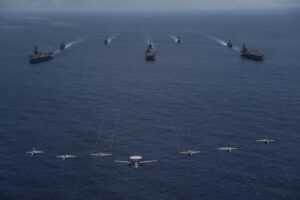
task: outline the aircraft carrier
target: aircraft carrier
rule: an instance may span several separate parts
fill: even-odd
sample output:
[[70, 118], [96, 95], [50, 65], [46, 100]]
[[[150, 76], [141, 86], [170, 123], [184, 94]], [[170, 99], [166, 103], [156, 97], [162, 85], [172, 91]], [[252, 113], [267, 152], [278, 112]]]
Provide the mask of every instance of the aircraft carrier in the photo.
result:
[[45, 62], [52, 59], [53, 58], [52, 54], [54, 53], [50, 52], [40, 52], [39, 53], [38, 48], [36, 45], [35, 48], [33, 52], [29, 57], [29, 62], [32, 64], [36, 64], [41, 62]]
[[263, 61], [264, 59], [264, 54], [261, 53], [254, 49], [248, 49], [244, 43], [243, 46], [241, 50], [241, 56], [246, 58], [249, 59], [255, 60], [258, 61]]

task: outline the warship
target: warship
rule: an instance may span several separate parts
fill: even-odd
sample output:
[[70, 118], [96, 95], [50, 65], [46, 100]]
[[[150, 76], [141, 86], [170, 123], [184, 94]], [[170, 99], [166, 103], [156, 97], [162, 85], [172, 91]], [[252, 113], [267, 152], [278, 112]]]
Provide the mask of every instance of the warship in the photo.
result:
[[109, 39], [106, 37], [104, 41], [104, 44], [107, 45], [109, 44]]
[[60, 46], [60, 50], [63, 51], [66, 47], [66, 45], [63, 41]]
[[180, 37], [177, 37], [177, 41], [176, 41], [178, 44], [182, 44], [182, 41]]
[[230, 39], [227, 43], [227, 47], [230, 48], [234, 47], [233, 46], [232, 42], [231, 41]]
[[38, 48], [36, 45], [33, 52], [29, 57], [29, 62], [32, 64], [40, 63], [41, 62], [45, 62], [52, 59], [53, 58], [52, 54], [54, 53], [50, 52], [40, 52], [39, 53]]
[[258, 61], [263, 61], [264, 59], [264, 54], [261, 53], [254, 49], [248, 49], [244, 43], [243, 46], [241, 50], [241, 56], [246, 58]]
[[150, 42], [147, 48], [145, 53], [145, 57], [146, 61], [155, 61], [156, 57], [156, 52], [153, 46], [153, 44], [154, 43]]

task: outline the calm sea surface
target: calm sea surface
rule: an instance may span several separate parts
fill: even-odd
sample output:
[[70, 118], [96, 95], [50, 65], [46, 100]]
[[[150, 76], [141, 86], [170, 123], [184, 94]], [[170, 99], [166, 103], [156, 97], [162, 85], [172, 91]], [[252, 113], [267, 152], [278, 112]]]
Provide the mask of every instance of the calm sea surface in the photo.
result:
[[[0, 13], [0, 200], [125, 200], [129, 199], [170, 200], [233, 200], [237, 199], [250, 200], [300, 200], [300, 25], [300, 14], [296, 10], [271, 12], [237, 13], [144, 14], [97, 14], [69, 13], [65, 14], [21, 13]], [[57, 51], [52, 61], [35, 65], [28, 64], [28, 57], [36, 43], [41, 51], [55, 51], [62, 42], [66, 42], [68, 48], [62, 52]], [[257, 48], [265, 54], [265, 62], [258, 62], [242, 59], [238, 51], [244, 41], [251, 48]], [[158, 159], [157, 163], [148, 164], [136, 170], [125, 165], [114, 163], [113, 160], [126, 160], [132, 154], [142, 155], [145, 160]], [[144, 62], [144, 52], [150, 39], [154, 42], [158, 55], [156, 62]], [[102, 159], [92, 158], [89, 154], [97, 151], [112, 152], [113, 156]], [[201, 153], [189, 158], [177, 153], [188, 149], [200, 149]], [[230, 154], [216, 150], [225, 144], [237, 147], [237, 151]], [[266, 137], [276, 140], [272, 145], [257, 144], [256, 140]], [[54, 156], [67, 153], [77, 155], [74, 159], [63, 161]], [[34, 147], [46, 153], [33, 157], [26, 153]], [[221, 40], [227, 42], [230, 38], [235, 46], [232, 50], [224, 46]], [[176, 44], [171, 36], [181, 36], [183, 45]], [[105, 36], [113, 38], [111, 45], [104, 46]]]

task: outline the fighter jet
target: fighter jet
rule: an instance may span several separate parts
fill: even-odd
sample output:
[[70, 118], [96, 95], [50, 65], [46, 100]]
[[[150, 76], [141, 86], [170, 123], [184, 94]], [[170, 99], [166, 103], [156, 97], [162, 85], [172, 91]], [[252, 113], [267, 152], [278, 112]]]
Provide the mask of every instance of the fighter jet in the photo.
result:
[[137, 169], [138, 168], [141, 166], [142, 166], [146, 163], [157, 162], [157, 160], [152, 160], [144, 161], [142, 156], [134, 155], [132, 156], [130, 156], [128, 161], [120, 161], [116, 160], [115, 162], [120, 163], [124, 163], [130, 165], [128, 166], [132, 166]]
[[233, 147], [227, 146], [223, 147], [218, 148], [218, 150], [225, 151], [227, 151], [229, 153], [233, 151], [233, 150], [237, 150], [238, 149]]
[[32, 151], [25, 152], [32, 155], [33, 156], [37, 154], [42, 154], [45, 152], [38, 150], [37, 150], [33, 147]]
[[108, 156], [112, 156], [112, 154], [110, 153], [99, 152], [90, 154], [91, 156], [95, 156], [99, 158], [107, 157]]
[[74, 158], [77, 156], [73, 155], [66, 154], [64, 155], [55, 156], [58, 158], [62, 158], [60, 159], [66, 160], [70, 158]]
[[255, 141], [266, 144], [272, 144], [270, 143], [274, 142], [274, 140], [265, 138], [263, 139], [259, 139]]
[[188, 150], [186, 151], [178, 152], [181, 154], [185, 154], [189, 156], [191, 156], [195, 154], [199, 154], [200, 152], [201, 151], [192, 150]]

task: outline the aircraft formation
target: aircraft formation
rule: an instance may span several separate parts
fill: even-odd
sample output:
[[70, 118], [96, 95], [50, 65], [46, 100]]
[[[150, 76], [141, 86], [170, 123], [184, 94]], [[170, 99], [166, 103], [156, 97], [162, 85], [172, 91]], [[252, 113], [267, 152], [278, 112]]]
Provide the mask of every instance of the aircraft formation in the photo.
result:
[[[133, 167], [137, 169], [145, 164], [157, 162], [159, 160], [144, 160], [142, 156], [140, 155], [130, 155], [127, 160], [116, 160], [113, 162], [118, 163], [127, 164], [128, 166]], [[201, 151], [192, 149], [181, 151], [177, 153], [188, 156], [192, 156], [201, 153]], [[94, 153], [91, 153], [90, 156], [96, 157], [100, 159], [111, 156], [113, 156], [113, 154], [112, 153], [102, 152], [98, 152]], [[217, 148], [217, 150], [222, 151], [224, 151], [228, 153], [238, 150], [238, 148], [227, 145], [226, 146]], [[58, 155], [55, 157], [61, 159], [65, 161], [69, 159], [78, 157], [76, 155], [68, 154], [64, 154], [62, 155]], [[34, 146], [31, 151], [27, 151], [26, 153], [31, 155], [32, 156], [36, 156], [39, 154], [44, 154], [44, 151], [40, 150], [37, 150]], [[274, 142], [274, 140], [273, 139], [263, 138], [264, 139], [260, 139], [256, 140], [256, 142], [264, 144], [270, 144]]]

